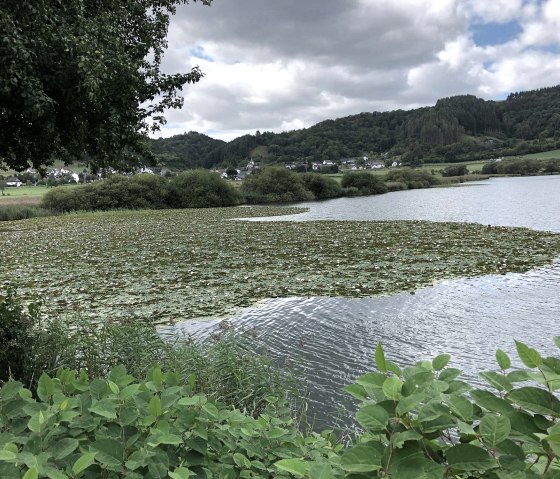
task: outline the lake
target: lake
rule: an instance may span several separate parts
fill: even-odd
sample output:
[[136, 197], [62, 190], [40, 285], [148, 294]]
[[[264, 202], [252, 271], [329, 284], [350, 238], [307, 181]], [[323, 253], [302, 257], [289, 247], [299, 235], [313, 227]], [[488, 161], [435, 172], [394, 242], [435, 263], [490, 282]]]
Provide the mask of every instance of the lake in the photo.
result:
[[[471, 384], [482, 384], [478, 372], [497, 368], [493, 354], [498, 347], [515, 356], [514, 337], [545, 353], [555, 353], [552, 337], [560, 334], [560, 259], [551, 266], [524, 273], [444, 281], [431, 287], [387, 297], [360, 299], [326, 298], [291, 298], [271, 300], [259, 307], [248, 308], [229, 320], [236, 331], [253, 330], [278, 362], [292, 365], [307, 375], [310, 393], [310, 409], [316, 416], [316, 428], [332, 425], [347, 426], [354, 411], [352, 400], [341, 390], [359, 375], [372, 369], [374, 352], [378, 341], [382, 342], [388, 358], [402, 365], [421, 359], [429, 359], [440, 353], [450, 353], [453, 358], [450, 365], [462, 369]], [[301, 203], [296, 205], [309, 208], [309, 212], [288, 217], [261, 219], [257, 221], [374, 220], [394, 220], [409, 219], [435, 221], [470, 222], [492, 225], [529, 227], [533, 229], [560, 232], [560, 176], [501, 178], [456, 187], [405, 191], [370, 197], [344, 198], [322, 202]], [[218, 329], [219, 321], [185, 323], [175, 326], [173, 332], [202, 338]]]

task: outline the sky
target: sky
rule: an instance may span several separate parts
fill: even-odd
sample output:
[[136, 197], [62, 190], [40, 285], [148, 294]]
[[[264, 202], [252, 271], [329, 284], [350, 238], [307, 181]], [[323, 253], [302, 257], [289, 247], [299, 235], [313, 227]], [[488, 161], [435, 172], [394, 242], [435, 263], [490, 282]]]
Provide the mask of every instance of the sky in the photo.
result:
[[258, 130], [279, 132], [309, 127], [321, 121], [366, 112], [411, 109], [434, 104], [440, 98], [463, 94], [472, 94], [488, 100], [502, 100], [510, 93], [560, 84], [560, 0], [214, 0], [210, 8], [198, 2], [179, 6], [169, 28], [168, 47], [162, 66], [165, 73], [187, 72], [196, 65], [206, 74], [198, 84], [184, 86], [185, 103], [183, 109], [167, 111], [167, 124], [153, 137], [164, 137], [194, 131], [227, 141]]

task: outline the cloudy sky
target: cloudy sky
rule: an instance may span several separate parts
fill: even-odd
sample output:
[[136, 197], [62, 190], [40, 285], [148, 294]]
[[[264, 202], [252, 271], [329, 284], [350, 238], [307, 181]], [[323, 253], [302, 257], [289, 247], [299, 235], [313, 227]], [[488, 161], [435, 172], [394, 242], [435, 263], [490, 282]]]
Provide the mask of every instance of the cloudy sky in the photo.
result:
[[470, 93], [486, 99], [503, 99], [508, 93], [560, 84], [560, 0], [214, 0], [211, 7], [193, 3], [179, 7], [170, 27], [164, 70], [170, 73], [187, 71], [196, 64], [206, 73], [201, 82], [184, 88], [185, 104], [182, 110], [172, 110], [166, 115], [168, 122], [156, 136], [169, 136], [194, 130], [227, 141], [247, 133], [292, 130], [310, 126], [323, 120], [364, 112], [409, 109], [432, 104], [440, 97]]

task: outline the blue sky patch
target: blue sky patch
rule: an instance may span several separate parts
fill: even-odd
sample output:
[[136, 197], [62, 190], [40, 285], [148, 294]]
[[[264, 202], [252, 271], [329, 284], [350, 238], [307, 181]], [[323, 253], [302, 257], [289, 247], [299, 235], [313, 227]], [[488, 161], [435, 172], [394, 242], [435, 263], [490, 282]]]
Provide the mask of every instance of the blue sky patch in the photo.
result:
[[493, 22], [481, 24], [475, 24], [471, 26], [472, 37], [475, 44], [482, 47], [506, 43], [516, 38], [522, 31], [522, 27], [515, 21], [504, 23], [499, 23]]
[[214, 62], [214, 59], [209, 55], [205, 52], [204, 47], [200, 45], [195, 45], [197, 46], [190, 51], [193, 56], [197, 58], [211, 62]]

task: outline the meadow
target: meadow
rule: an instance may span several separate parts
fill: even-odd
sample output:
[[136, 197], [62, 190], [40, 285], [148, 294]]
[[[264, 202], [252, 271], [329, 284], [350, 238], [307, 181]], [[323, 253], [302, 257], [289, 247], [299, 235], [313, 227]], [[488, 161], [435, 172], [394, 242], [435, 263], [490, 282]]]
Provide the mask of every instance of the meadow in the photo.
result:
[[527, 271], [534, 267], [548, 264], [560, 254], [560, 235], [513, 228], [488, 227], [480, 225], [419, 222], [279, 222], [238, 221], [234, 218], [291, 214], [302, 209], [271, 207], [168, 210], [122, 211], [103, 213], [72, 214], [0, 224], [0, 248], [4, 265], [0, 274], [0, 289], [14, 283], [24, 300], [44, 300], [52, 316], [78, 314], [97, 320], [125, 318], [146, 318], [157, 324], [207, 317], [230, 315], [238, 309], [274, 297], [323, 296], [363, 297], [409, 291], [449, 278]]

